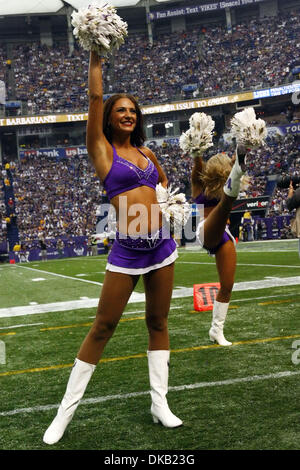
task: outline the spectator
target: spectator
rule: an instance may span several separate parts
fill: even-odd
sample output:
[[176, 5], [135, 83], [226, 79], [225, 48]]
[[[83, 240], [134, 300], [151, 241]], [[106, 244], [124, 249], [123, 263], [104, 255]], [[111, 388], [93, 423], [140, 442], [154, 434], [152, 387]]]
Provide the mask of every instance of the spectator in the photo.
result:
[[[183, 92], [183, 86], [189, 84], [197, 86], [193, 93], [198, 97], [213, 96], [256, 88], [281, 85], [290, 79], [290, 70], [298, 47], [300, 11], [294, 11], [287, 13], [282, 13], [276, 18], [253, 19], [234, 25], [230, 35], [225, 25], [195, 26], [188, 31], [157, 35], [151, 47], [146, 34], [129, 34], [126, 42], [114, 56], [114, 68], [108, 63], [103, 67], [106, 94], [125, 91], [139, 96], [140, 104], [160, 103], [194, 97]], [[87, 105], [87, 87], [88, 55], [85, 51], [75, 48], [70, 56], [68, 45], [56, 44], [52, 47], [35, 43], [17, 45], [14, 49], [11, 66], [14, 73], [15, 90], [15, 99], [27, 103], [28, 113], [35, 114], [84, 111]], [[294, 109], [287, 109], [286, 120], [293, 120]], [[4, 49], [0, 48], [0, 64], [6, 60]], [[0, 70], [0, 80], [4, 78], [5, 68], [2, 63]], [[226, 67], [226, 74], [218, 73]]]

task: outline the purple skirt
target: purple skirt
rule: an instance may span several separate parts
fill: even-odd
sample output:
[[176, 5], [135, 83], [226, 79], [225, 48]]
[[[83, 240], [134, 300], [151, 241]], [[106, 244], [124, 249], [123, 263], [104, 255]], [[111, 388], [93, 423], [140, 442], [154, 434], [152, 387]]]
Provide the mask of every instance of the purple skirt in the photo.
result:
[[108, 257], [106, 269], [110, 271], [120, 272], [127, 274], [144, 274], [152, 270], [160, 268], [174, 262], [178, 255], [176, 247], [176, 243], [173, 238], [164, 238], [162, 234], [162, 230], [160, 230], [157, 237], [153, 238], [143, 238], [139, 237], [135, 238], [126, 237], [122, 237], [117, 233], [111, 250]]
[[229, 229], [229, 226], [227, 225], [221, 239], [220, 243], [216, 246], [212, 248], [208, 248], [204, 245], [203, 241], [204, 235], [204, 229], [205, 219], [204, 218], [199, 224], [197, 228], [197, 233], [196, 231], [197, 238], [201, 246], [207, 251], [209, 255], [214, 256], [222, 245], [224, 245], [227, 241], [231, 241], [235, 244], [237, 243], [236, 242], [234, 238]]

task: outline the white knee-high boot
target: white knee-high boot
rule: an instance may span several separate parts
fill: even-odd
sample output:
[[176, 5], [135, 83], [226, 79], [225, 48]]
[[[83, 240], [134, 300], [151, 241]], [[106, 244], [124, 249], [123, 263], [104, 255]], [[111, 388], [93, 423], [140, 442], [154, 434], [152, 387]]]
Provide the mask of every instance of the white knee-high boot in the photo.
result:
[[224, 324], [226, 319], [229, 303], [223, 303], [216, 301], [214, 301], [212, 316], [213, 316], [212, 321], [211, 327], [209, 331], [209, 336], [211, 341], [215, 341], [222, 346], [229, 346], [233, 344], [226, 340], [223, 333]]
[[231, 197], [236, 198], [238, 197], [240, 189], [240, 181], [245, 172], [245, 164], [246, 152], [247, 152], [245, 148], [241, 146], [237, 146], [236, 153], [236, 159], [229, 176], [224, 186], [223, 190], [225, 194]]
[[152, 400], [151, 411], [154, 423], [161, 423], [163, 426], [171, 428], [177, 427], [183, 425], [182, 421], [173, 414], [169, 408], [166, 397], [168, 390], [169, 361], [170, 355], [170, 350], [155, 350], [153, 351], [147, 351], [148, 358], [149, 376], [151, 391], [150, 391]]
[[94, 371], [97, 365], [95, 365], [84, 362], [76, 358], [69, 378], [65, 394], [60, 405], [56, 416], [51, 424], [44, 434], [43, 441], [48, 444], [52, 445], [59, 441], [62, 437], [76, 410]]

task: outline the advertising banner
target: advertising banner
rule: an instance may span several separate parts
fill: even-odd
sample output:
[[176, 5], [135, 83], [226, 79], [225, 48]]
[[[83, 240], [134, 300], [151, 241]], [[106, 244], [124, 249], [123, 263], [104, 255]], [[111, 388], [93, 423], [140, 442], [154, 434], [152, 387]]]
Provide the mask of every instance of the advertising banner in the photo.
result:
[[60, 147], [40, 149], [38, 150], [32, 149], [24, 150], [20, 150], [20, 159], [27, 157], [44, 157], [42, 156], [49, 157], [59, 159], [71, 157], [81, 155], [88, 155], [86, 146], [78, 146], [76, 147]]
[[265, 89], [259, 90], [255, 90], [253, 93], [253, 98], [256, 99], [272, 97], [284, 95], [297, 92], [300, 91], [300, 84], [299, 82], [295, 82], [288, 85], [284, 85], [276, 87]]
[[[144, 115], [159, 114], [159, 113], [172, 112], [219, 106], [228, 104], [232, 104], [240, 102], [273, 97], [281, 95], [296, 94], [300, 92], [300, 83], [293, 83], [293, 84], [267, 89], [250, 91], [226, 95], [222, 95], [213, 97], [205, 97], [189, 100], [174, 102], [163, 104], [158, 104], [141, 106], [141, 110]], [[62, 114], [54, 115], [32, 116], [14, 117], [0, 118], [0, 127], [17, 126], [23, 126], [51, 124], [66, 122], [78, 122], [87, 121], [88, 113], [76, 113], [74, 114]], [[1, 97], [1, 82], [0, 84], [0, 99]]]
[[239, 212], [264, 210], [268, 207], [269, 201], [269, 197], [267, 196], [260, 196], [260, 197], [238, 200], [235, 201], [233, 207], [232, 212]]
[[298, 123], [296, 123], [283, 126], [278, 126], [280, 133], [284, 135], [291, 134], [300, 134], [300, 122]]
[[174, 8], [162, 11], [151, 12], [149, 15], [149, 19], [152, 21], [169, 18], [186, 15], [204, 13], [223, 9], [235, 7], [251, 5], [263, 2], [266, 0], [231, 0], [225, 1], [212, 2], [201, 5], [199, 5], [184, 7]]
[[27, 116], [20, 117], [0, 118], [0, 127], [9, 126], [24, 126], [29, 125], [48, 124], [52, 124], [64, 122], [74, 122], [83, 121], [87, 120], [88, 114], [86, 113], [76, 113], [72, 114], [61, 114], [49, 115]]
[[[300, 92], [300, 83], [294, 83], [289, 85], [285, 85], [268, 89], [241, 92], [227, 95], [223, 95], [212, 97], [205, 97], [189, 100], [167, 103], [141, 106], [141, 110], [144, 115], [148, 115], [169, 112], [180, 111], [219, 106], [228, 104], [232, 104], [244, 101], [250, 101], [256, 99], [273, 97], [281, 95], [294, 94]], [[0, 127], [15, 126], [23, 126], [45, 124], [52, 124], [66, 122], [78, 122], [86, 121], [88, 117], [88, 113], [77, 113], [73, 114], [62, 114], [54, 115], [32, 116], [14, 117], [0, 118]]]
[[239, 93], [221, 96], [212, 97], [206, 98], [199, 98], [194, 100], [182, 101], [177, 102], [158, 105], [153, 105], [145, 106], [141, 109], [144, 115], [162, 113], [166, 112], [179, 111], [191, 109], [204, 108], [218, 106], [228, 104], [236, 103], [242, 101], [253, 100], [253, 92], [246, 92], [244, 93]]

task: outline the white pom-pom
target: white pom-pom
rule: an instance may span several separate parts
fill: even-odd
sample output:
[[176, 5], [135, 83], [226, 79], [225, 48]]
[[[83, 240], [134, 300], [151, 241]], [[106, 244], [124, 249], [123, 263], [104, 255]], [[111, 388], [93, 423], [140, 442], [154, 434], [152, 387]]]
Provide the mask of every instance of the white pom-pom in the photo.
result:
[[100, 56], [106, 56], [114, 50], [119, 48], [124, 42], [124, 38], [128, 33], [127, 29], [128, 25], [117, 15], [115, 7], [108, 5], [104, 0], [99, 4], [92, 4], [85, 8], [80, 9], [77, 13], [75, 10], [72, 14], [72, 24], [74, 28], [73, 32], [74, 36], [78, 39], [81, 46], [84, 50], [90, 50], [94, 51]]
[[156, 193], [157, 199], [164, 217], [167, 223], [173, 223], [175, 232], [180, 233], [185, 224], [186, 224], [191, 212], [191, 209], [189, 204], [186, 200], [185, 194], [181, 193], [178, 194], [179, 189], [172, 190], [171, 185], [169, 188], [165, 188], [159, 183], [156, 187]]
[[213, 145], [213, 131], [215, 124], [210, 115], [206, 115], [205, 113], [194, 113], [191, 117], [189, 121], [190, 127], [186, 132], [182, 134], [179, 140], [179, 144], [181, 149], [186, 153], [190, 153], [193, 157], [200, 156], [209, 148]]
[[232, 127], [231, 132], [232, 136], [236, 139], [237, 143], [239, 143], [247, 147], [253, 148], [257, 148], [263, 145], [265, 140], [267, 136], [267, 132], [266, 125], [265, 121], [261, 119], [257, 119], [255, 113], [254, 108], [247, 108], [240, 112], [235, 114], [232, 119], [231, 122]]
[[247, 191], [249, 188], [251, 183], [251, 179], [250, 179], [249, 175], [245, 174], [241, 177], [240, 184], [240, 190], [243, 191]]

